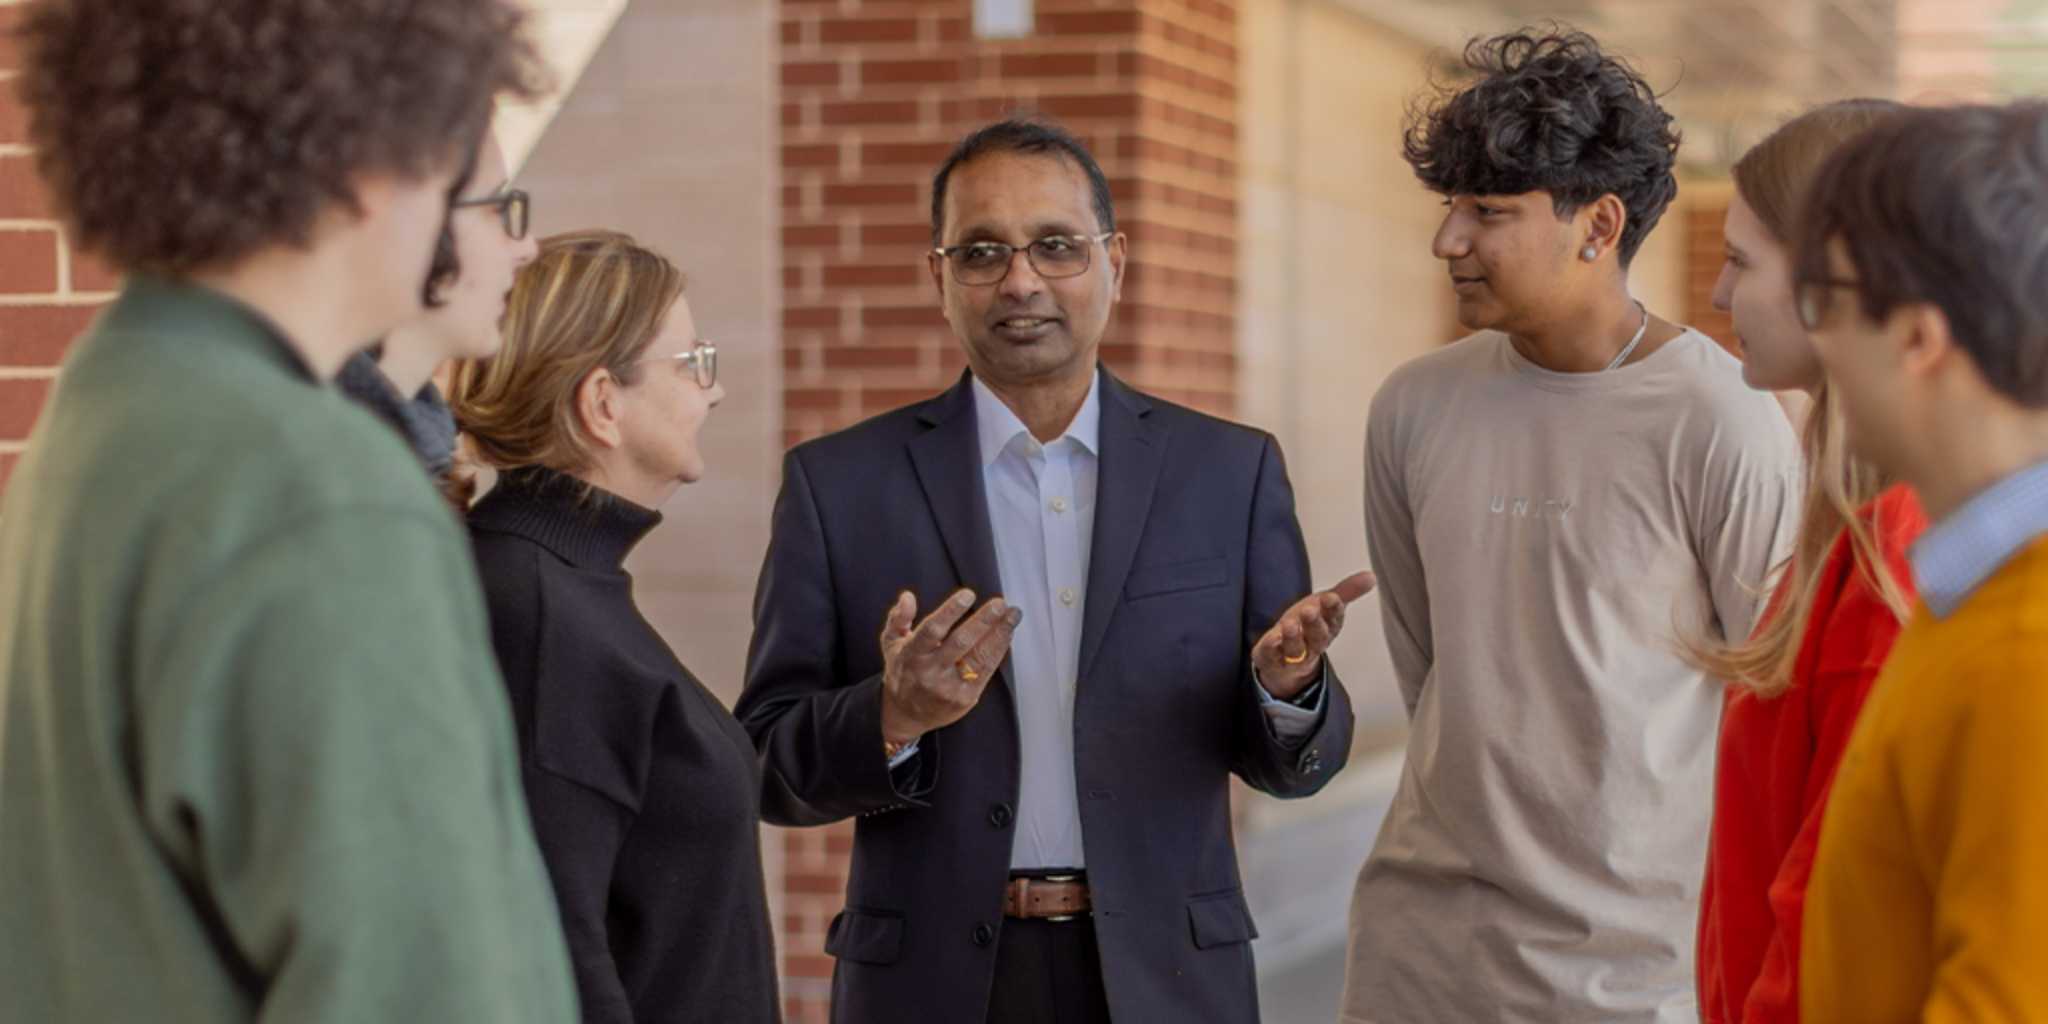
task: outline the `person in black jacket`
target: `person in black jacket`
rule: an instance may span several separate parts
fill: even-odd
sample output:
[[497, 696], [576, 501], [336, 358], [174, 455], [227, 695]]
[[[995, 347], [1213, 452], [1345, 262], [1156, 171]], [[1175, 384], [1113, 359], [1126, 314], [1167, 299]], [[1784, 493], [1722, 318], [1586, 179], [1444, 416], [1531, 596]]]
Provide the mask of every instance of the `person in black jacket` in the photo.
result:
[[829, 928], [834, 1022], [1240, 1024], [1258, 1019], [1250, 917], [1231, 839], [1230, 776], [1281, 798], [1314, 794], [1346, 763], [1353, 733], [1349, 697], [1323, 655], [1373, 578], [1358, 573], [1329, 591], [1309, 593], [1309, 564], [1280, 450], [1272, 436], [1174, 405], [1126, 386], [1097, 359], [1127, 264], [1103, 172], [1076, 139], [1051, 125], [1009, 120], [965, 138], [935, 176], [930, 280], [971, 368], [947, 392], [789, 451], [758, 592], [746, 685], [737, 710], [763, 755], [768, 820], [810, 826], [858, 815], [846, 907]]
[[723, 394], [716, 382], [715, 348], [697, 338], [679, 270], [622, 234], [592, 231], [548, 238], [514, 284], [501, 353], [457, 368], [452, 405], [480, 460], [499, 471], [498, 484], [472, 508], [469, 521], [492, 623], [493, 639], [513, 704], [532, 819], [557, 893], [587, 1022], [715, 1021], [736, 1024], [779, 1020], [773, 948], [758, 840], [759, 772], [749, 737], [721, 704], [677, 659], [635, 607], [625, 556], [663, 519], [657, 508], [705, 469], [696, 434]]

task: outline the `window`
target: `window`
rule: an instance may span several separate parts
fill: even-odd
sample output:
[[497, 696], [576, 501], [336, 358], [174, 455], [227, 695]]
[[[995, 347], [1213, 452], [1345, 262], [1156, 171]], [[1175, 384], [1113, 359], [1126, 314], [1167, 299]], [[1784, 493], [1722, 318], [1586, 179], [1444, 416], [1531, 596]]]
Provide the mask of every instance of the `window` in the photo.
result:
[[1021, 38], [1033, 34], [1035, 18], [1034, 0], [974, 0], [974, 31], [978, 38]]

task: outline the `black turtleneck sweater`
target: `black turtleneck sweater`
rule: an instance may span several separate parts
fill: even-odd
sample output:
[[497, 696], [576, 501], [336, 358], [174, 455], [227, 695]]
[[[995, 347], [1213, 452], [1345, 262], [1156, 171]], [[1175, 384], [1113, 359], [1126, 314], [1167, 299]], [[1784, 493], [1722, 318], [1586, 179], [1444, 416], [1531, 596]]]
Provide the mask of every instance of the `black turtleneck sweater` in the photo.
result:
[[470, 513], [470, 527], [492, 622], [493, 641], [514, 709], [533, 824], [552, 877], [574, 963], [586, 1022], [770, 1022], [779, 1020], [773, 948], [758, 839], [759, 773], [753, 745], [728, 710], [683, 667], [637, 609], [622, 563], [629, 550], [660, 521], [660, 514], [611, 496], [580, 497], [581, 483], [548, 470], [510, 472]]

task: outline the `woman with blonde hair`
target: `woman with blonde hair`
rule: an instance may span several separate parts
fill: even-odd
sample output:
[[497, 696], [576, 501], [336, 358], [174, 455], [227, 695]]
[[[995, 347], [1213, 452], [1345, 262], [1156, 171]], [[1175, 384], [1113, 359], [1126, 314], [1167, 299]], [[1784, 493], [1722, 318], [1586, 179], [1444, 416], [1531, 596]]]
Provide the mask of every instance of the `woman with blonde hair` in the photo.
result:
[[1899, 108], [1886, 100], [1851, 100], [1820, 107], [1788, 123], [1745, 155], [1732, 169], [1736, 188], [1726, 218], [1727, 259], [1713, 295], [1716, 308], [1731, 313], [1741, 343], [1745, 380], [1759, 390], [1806, 392], [1813, 399], [1803, 435], [1808, 481], [1795, 549], [1778, 573], [1770, 605], [1756, 633], [1743, 644], [1689, 643], [1695, 662], [1731, 683], [1725, 699], [1713, 820], [1698, 935], [1697, 972], [1704, 1024], [1796, 1022], [1801, 913], [1829, 787], [1859, 711], [1915, 599], [1905, 549], [1928, 525], [1915, 494], [1847, 452], [1841, 416], [1794, 302], [1788, 245], [1805, 188], [1833, 150]]
[[681, 274], [669, 261], [620, 233], [585, 231], [548, 238], [515, 281], [499, 355], [457, 366], [450, 402], [479, 459], [498, 471], [498, 483], [471, 511], [469, 524], [521, 746], [524, 785], [571, 949], [586, 1022], [720, 1021], [741, 1024], [778, 1020], [773, 949], [758, 841], [759, 774], [752, 742], [722, 704], [680, 663], [636, 608], [623, 559], [663, 519], [657, 508], [706, 471], [697, 433], [723, 395], [716, 379], [716, 349], [697, 337]]

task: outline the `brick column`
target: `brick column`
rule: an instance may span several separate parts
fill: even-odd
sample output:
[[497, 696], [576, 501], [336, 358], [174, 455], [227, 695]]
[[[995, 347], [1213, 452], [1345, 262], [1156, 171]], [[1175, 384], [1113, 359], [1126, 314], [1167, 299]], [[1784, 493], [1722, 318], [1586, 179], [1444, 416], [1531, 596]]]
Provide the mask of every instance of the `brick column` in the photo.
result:
[[19, 53], [12, 35], [23, 7], [11, 0], [0, 0], [0, 490], [4, 487], [38, 415], [68, 345], [117, 286], [116, 280], [99, 266], [72, 251], [53, 217], [27, 142], [27, 115], [15, 91]]
[[[1237, 7], [1218, 0], [1036, 0], [1036, 32], [1022, 39], [984, 40], [974, 37], [971, 0], [780, 0], [784, 438], [793, 444], [936, 393], [953, 382], [965, 361], [941, 316], [924, 267], [932, 172], [961, 134], [1004, 115], [1029, 110], [1058, 120], [1088, 144], [1107, 173], [1133, 256], [1121, 305], [1103, 345], [1106, 362], [1132, 382], [1163, 397], [1226, 415], [1235, 407], [1238, 98]], [[787, 832], [784, 931], [786, 1005], [792, 1022], [823, 1021], [832, 961], [821, 954], [824, 929], [842, 904], [850, 828]]]

